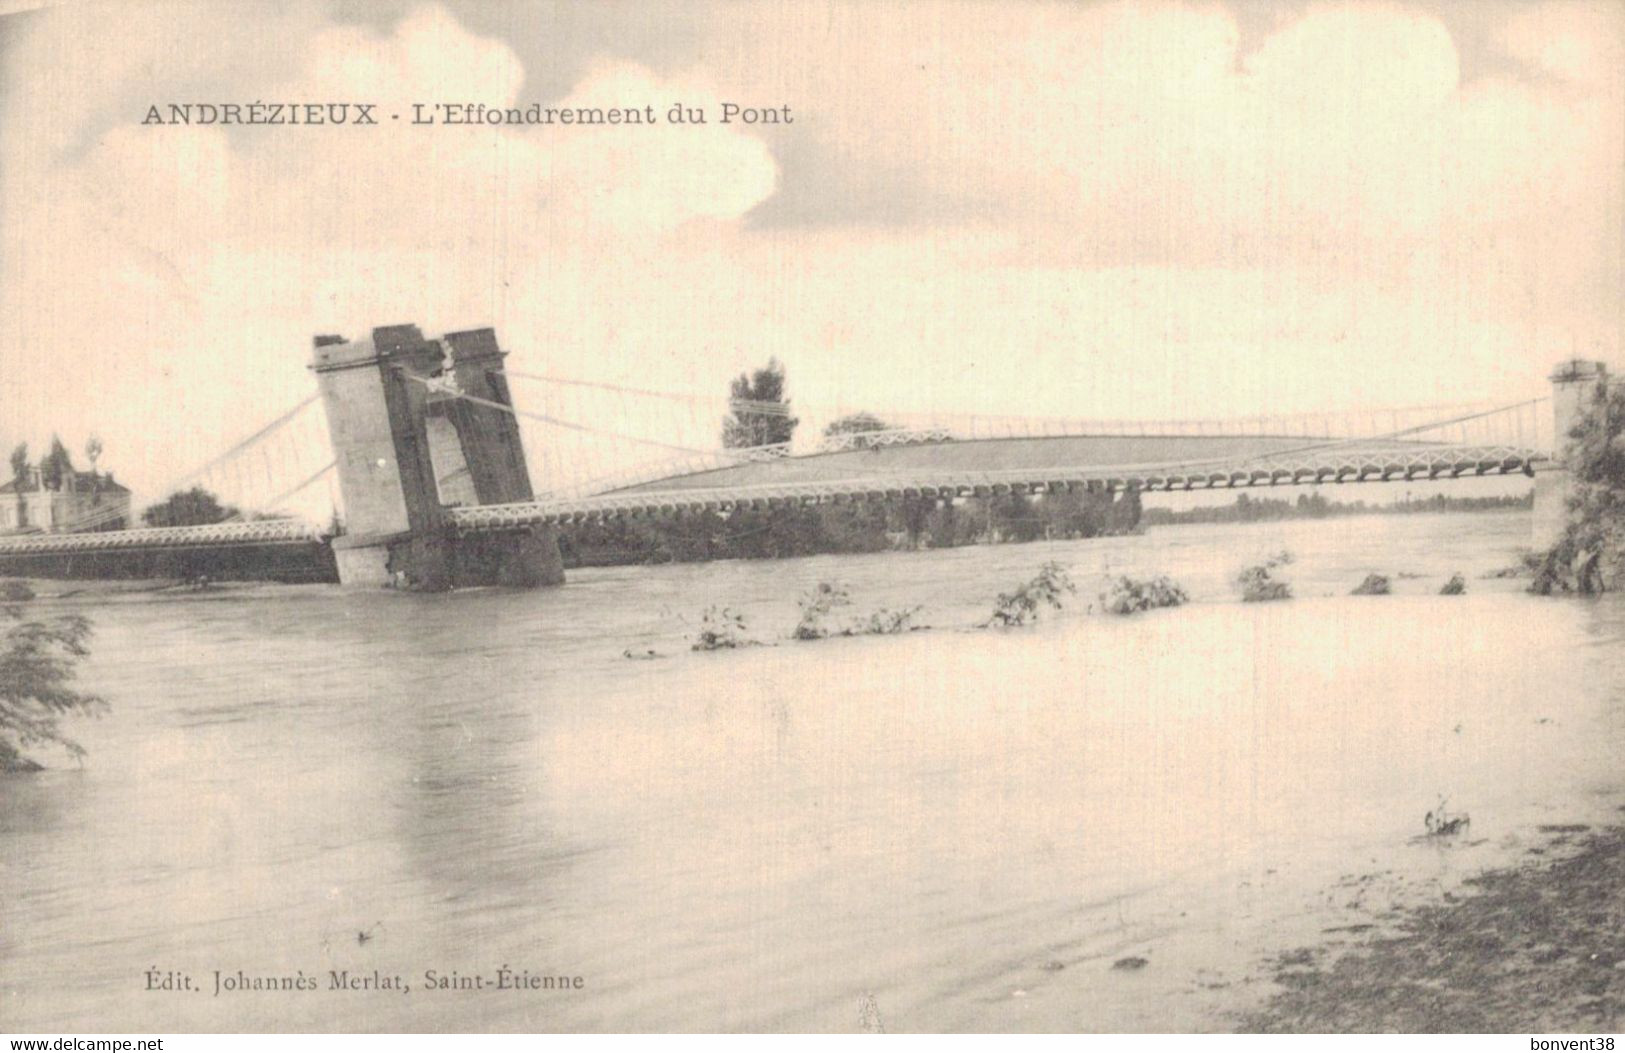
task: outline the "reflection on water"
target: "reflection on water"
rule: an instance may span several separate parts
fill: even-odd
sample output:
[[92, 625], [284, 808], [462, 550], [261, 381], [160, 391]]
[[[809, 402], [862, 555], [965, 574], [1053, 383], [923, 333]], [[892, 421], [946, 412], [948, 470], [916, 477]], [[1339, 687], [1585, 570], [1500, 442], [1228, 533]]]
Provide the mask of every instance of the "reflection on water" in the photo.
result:
[[[1541, 822], [1600, 821], [1617, 807], [1625, 606], [1527, 597], [1514, 581], [1483, 580], [1528, 538], [1523, 515], [1481, 515], [1161, 529], [1143, 537], [909, 554], [577, 572], [564, 590], [423, 597], [284, 587], [185, 597], [110, 597], [86, 605], [100, 629], [87, 678], [114, 702], [110, 718], [80, 727], [87, 764], [0, 784], [3, 1025], [12, 1030], [517, 1029], [858, 1029], [1131, 1029], [1224, 1027], [1221, 1011], [1254, 994], [1257, 957], [1343, 924], [1381, 922], [1394, 906], [1524, 852]], [[788, 635], [797, 592], [827, 578], [846, 584], [860, 610], [921, 604], [934, 632], [691, 654], [686, 643], [708, 603], [741, 608], [764, 640]], [[1080, 606], [1028, 630], [972, 631], [993, 599], [1052, 558], [1083, 584]], [[1191, 589], [1192, 605], [1127, 620], [1081, 610], [1103, 573], [1166, 571]], [[1283, 546], [1295, 551], [1293, 603], [1242, 606], [1227, 581], [1240, 564]], [[494, 976], [502, 968], [584, 978], [580, 991], [428, 991], [423, 973]], [[213, 972], [315, 977], [316, 992], [213, 992]], [[1471, 836], [1447, 847], [1415, 838], [1439, 797], [1472, 814]], [[404, 978], [411, 992], [327, 990], [332, 969]], [[203, 992], [146, 992], [146, 970], [189, 972]], [[1398, 576], [1390, 598], [1345, 595], [1369, 570]], [[1433, 595], [1455, 570], [1469, 578], [1467, 597]], [[1110, 968], [1130, 954], [1151, 963], [1137, 972]], [[665, 656], [628, 662], [626, 648]]]

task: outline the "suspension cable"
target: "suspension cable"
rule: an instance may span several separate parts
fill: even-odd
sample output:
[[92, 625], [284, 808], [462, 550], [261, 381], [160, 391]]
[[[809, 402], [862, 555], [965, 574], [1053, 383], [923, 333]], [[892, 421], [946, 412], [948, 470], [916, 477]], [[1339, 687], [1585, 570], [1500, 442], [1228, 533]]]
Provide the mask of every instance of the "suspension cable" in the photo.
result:
[[261, 503], [258, 509], [240, 509], [220, 522], [230, 522], [244, 519], [245, 515], [255, 511], [274, 510], [276, 505], [300, 492], [318, 481], [336, 468], [336, 460], [329, 462], [323, 467], [294, 486]]
[[[1140, 471], [1254, 463], [1297, 454], [1393, 440], [1406, 436], [1496, 415], [1547, 401], [1549, 395], [1521, 402], [1392, 431], [1374, 436], [1356, 437], [1311, 443], [1279, 450], [1274, 450], [1239, 459], [1234, 456], [1114, 465], [1094, 466], [1101, 471]], [[528, 411], [465, 393], [403, 370], [405, 375], [427, 387], [474, 403], [565, 428], [702, 456], [758, 462], [762, 451], [784, 449], [786, 444], [734, 449], [702, 449], [646, 439], [607, 429], [600, 429]], [[918, 469], [882, 469], [826, 465], [849, 477], [887, 477], [918, 474]], [[528, 379], [548, 380], [604, 389], [667, 397], [667, 393], [652, 392], [589, 382], [575, 382], [538, 375], [515, 373]]]
[[210, 460], [186, 473], [175, 477], [161, 489], [167, 493], [176, 491], [183, 485], [209, 473], [261, 439], [290, 421], [319, 398], [319, 393], [313, 393], [291, 408], [225, 450]]
[[445, 386], [436, 384], [430, 379], [402, 370], [402, 375], [423, 385], [433, 391], [453, 396], [475, 404], [503, 411], [515, 416], [537, 420], [551, 425], [585, 433], [605, 436], [690, 454], [708, 454], [712, 451], [649, 439], [560, 419], [546, 414], [522, 410], [503, 403], [473, 395]]
[[[716, 403], [722, 400], [707, 396], [689, 395], [515, 370], [505, 367], [501, 372], [510, 376], [546, 383], [587, 388], [696, 403]], [[1063, 418], [1036, 418], [1019, 414], [952, 413], [946, 414], [891, 410], [876, 414], [881, 417], [920, 417], [935, 418], [960, 416], [989, 421], [1035, 421], [1086, 424], [1093, 423], [1108, 427], [1144, 427], [1146, 422], [1114, 421], [1091, 421]], [[1426, 425], [1415, 429], [1404, 429], [1368, 437], [1361, 441], [1399, 436], [1417, 430], [1427, 430], [1550, 400], [1548, 395], [1521, 402]], [[791, 411], [788, 403], [732, 398], [726, 400], [730, 406], [754, 415], [788, 415]], [[1224, 425], [1246, 420], [1301, 420], [1328, 419], [1336, 414], [1306, 412], [1282, 417], [1237, 418], [1171, 422], [1148, 422], [1206, 425]], [[1443, 409], [1459, 409], [1471, 404], [1457, 403], [1404, 407], [1376, 412], [1405, 413]]]

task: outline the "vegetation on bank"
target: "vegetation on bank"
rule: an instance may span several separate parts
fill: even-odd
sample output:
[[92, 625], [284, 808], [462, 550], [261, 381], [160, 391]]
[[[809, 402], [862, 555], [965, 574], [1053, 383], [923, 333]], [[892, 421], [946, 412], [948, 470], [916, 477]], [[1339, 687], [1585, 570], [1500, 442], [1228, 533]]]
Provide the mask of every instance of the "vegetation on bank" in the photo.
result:
[[1570, 437], [1569, 459], [1574, 482], [1564, 534], [1551, 549], [1537, 555], [1534, 578], [1529, 590], [1544, 595], [1569, 592], [1587, 594], [1625, 587], [1625, 383], [1614, 383], [1611, 391], [1601, 393]]
[[[1133, 532], [1140, 522], [1139, 494], [1067, 493], [1032, 495], [1015, 493], [960, 499], [913, 497], [722, 511], [699, 511], [571, 524], [559, 529], [560, 552], [566, 568], [863, 553], [1091, 537]], [[785, 366], [771, 358], [765, 367], [737, 377], [730, 383], [730, 414], [722, 421], [721, 442], [728, 449], [788, 446], [800, 422], [792, 409]], [[823, 431], [826, 436], [887, 431], [894, 426], [871, 412], [855, 412], [830, 423]], [[853, 445], [860, 450], [867, 444], [860, 438]]]
[[1530, 510], [1533, 506], [1533, 490], [1522, 495], [1475, 497], [1458, 497], [1438, 495], [1389, 503], [1343, 502], [1329, 500], [1318, 492], [1300, 494], [1295, 500], [1238, 494], [1232, 504], [1200, 507], [1179, 510], [1152, 506], [1143, 510], [1141, 522], [1146, 526], [1188, 524], [1266, 522], [1305, 518], [1314, 519], [1379, 514], [1472, 513], [1476, 512]]
[[1508, 579], [1531, 577], [1537, 573], [1544, 559], [1544, 554], [1520, 549], [1516, 562], [1489, 572], [1482, 576], [1487, 580]]
[[36, 598], [36, 594], [26, 582], [10, 579], [0, 581], [0, 602], [11, 604], [30, 601]]
[[559, 528], [560, 551], [566, 567], [657, 564], [734, 559], [762, 559], [831, 554], [849, 554], [1082, 538], [1131, 533], [1138, 527], [1139, 495], [1058, 493], [1039, 495], [1012, 494], [958, 499], [916, 497], [716, 512], [706, 511], [572, 524]]
[[1249, 1032], [1322, 1033], [1612, 1033], [1625, 1017], [1625, 935], [1625, 898], [1620, 892], [1625, 865], [1625, 828], [1592, 833], [1578, 825], [1545, 827], [1562, 859], [1548, 863], [1538, 859], [1468, 879], [1466, 894], [1406, 912], [1395, 935], [1375, 939], [1341, 956], [1330, 946], [1299, 949], [1277, 959], [1274, 977], [1279, 990], [1261, 1007], [1235, 1020], [1237, 1030]]
[[26, 619], [21, 604], [33, 599], [33, 593], [23, 582], [0, 582], [0, 622], [11, 623], [0, 638], [0, 772], [38, 771], [41, 766], [24, 752], [37, 746], [56, 746], [76, 757], [83, 757], [83, 748], [61, 730], [62, 719], [72, 716], [97, 715], [106, 710], [106, 702], [97, 695], [77, 691], [73, 686], [80, 662], [89, 654], [88, 644], [92, 631], [90, 621], [77, 613], [46, 619]]

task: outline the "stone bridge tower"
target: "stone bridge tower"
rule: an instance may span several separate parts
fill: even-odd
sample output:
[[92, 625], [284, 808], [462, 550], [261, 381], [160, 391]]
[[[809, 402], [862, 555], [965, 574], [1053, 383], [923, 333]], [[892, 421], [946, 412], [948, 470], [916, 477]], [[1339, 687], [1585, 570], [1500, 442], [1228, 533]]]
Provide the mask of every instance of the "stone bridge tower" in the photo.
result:
[[401, 587], [428, 591], [487, 584], [529, 587], [562, 583], [563, 575], [556, 537], [550, 527], [460, 538], [451, 530], [445, 511], [447, 505], [528, 501], [534, 498], [516, 419], [504, 410], [464, 399], [423, 382], [450, 380], [462, 393], [505, 407], [513, 402], [500, 365], [504, 356], [491, 329], [446, 334], [443, 340], [426, 339], [415, 325], [375, 328], [370, 340], [345, 341], [342, 337], [317, 336], [312, 366], [322, 394], [346, 510], [346, 533], [332, 541], [340, 578], [344, 585]]

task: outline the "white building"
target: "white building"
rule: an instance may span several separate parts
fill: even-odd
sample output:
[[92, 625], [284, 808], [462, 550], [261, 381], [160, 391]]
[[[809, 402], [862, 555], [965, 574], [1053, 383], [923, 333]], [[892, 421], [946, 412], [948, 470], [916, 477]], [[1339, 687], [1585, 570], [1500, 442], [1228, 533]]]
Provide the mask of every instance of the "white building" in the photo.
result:
[[131, 525], [131, 491], [113, 480], [112, 475], [89, 471], [66, 470], [54, 489], [48, 485], [38, 467], [30, 467], [22, 479], [13, 479], [0, 486], [0, 532], [74, 532], [123, 529]]

